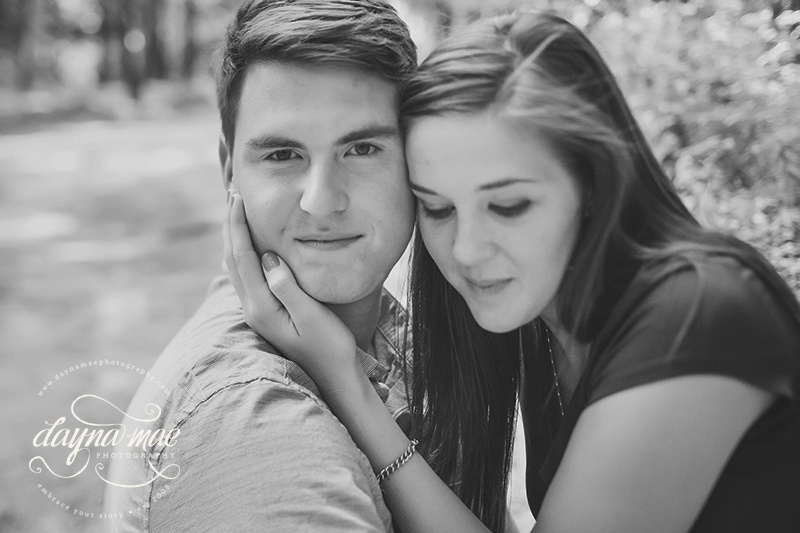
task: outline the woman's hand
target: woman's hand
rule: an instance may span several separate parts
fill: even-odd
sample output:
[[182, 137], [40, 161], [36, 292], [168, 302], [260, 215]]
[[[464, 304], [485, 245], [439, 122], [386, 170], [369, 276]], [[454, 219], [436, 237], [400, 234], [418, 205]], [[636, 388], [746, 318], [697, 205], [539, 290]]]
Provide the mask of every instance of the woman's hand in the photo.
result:
[[[247, 224], [241, 195], [233, 194], [229, 204], [229, 215], [224, 226], [225, 257], [231, 279], [240, 298], [247, 323], [306, 371], [318, 386], [326, 401], [378, 472], [405, 451], [409, 442], [376, 393], [356, 359], [356, 343], [351, 333], [331, 311], [304, 293], [298, 286], [288, 266], [275, 255], [265, 254], [263, 267], [254, 249]], [[394, 518], [403, 530], [408, 532], [425, 531], [457, 532], [486, 531], [485, 527], [431, 469], [417, 453], [385, 482], [386, 496]]]
[[275, 253], [267, 252], [261, 260], [254, 250], [241, 196], [233, 192], [228, 204], [229, 210], [223, 229], [226, 262], [231, 280], [242, 303], [245, 319], [249, 326], [280, 350], [282, 354], [302, 367], [311, 377], [323, 393], [349, 387], [353, 377], [352, 369], [360, 370], [356, 357], [356, 345], [352, 334], [339, 319], [326, 307], [306, 294], [298, 285], [289, 267]]

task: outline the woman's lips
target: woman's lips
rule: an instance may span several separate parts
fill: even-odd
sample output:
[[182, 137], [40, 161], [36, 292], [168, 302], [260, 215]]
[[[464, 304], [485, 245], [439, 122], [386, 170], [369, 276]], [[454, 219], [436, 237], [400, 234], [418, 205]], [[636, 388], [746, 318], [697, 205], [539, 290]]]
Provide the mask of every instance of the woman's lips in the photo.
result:
[[488, 280], [475, 280], [468, 278], [464, 278], [468, 286], [475, 292], [482, 294], [495, 294], [505, 289], [512, 280], [512, 278]]

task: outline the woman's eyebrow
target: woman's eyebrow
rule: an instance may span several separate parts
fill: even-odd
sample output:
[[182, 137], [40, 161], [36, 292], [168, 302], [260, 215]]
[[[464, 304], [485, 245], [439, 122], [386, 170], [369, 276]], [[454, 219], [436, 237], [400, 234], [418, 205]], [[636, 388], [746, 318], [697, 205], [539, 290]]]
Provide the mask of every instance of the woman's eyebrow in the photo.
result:
[[410, 188], [414, 191], [425, 194], [434, 195], [439, 195], [434, 191], [432, 190], [422, 186], [416, 184], [412, 182], [409, 182]]
[[[533, 178], [508, 178], [489, 183], [479, 186], [477, 190], [482, 191], [491, 190], [500, 188], [520, 183], [524, 183], [528, 184], [535, 183], [539, 180]], [[414, 183], [410, 182], [411, 189], [420, 193], [434, 195], [439, 195], [435, 191]]]
[[491, 190], [500, 188], [519, 183], [534, 183], [538, 181], [534, 178], [508, 178], [481, 185], [477, 189], [481, 191], [487, 190]]

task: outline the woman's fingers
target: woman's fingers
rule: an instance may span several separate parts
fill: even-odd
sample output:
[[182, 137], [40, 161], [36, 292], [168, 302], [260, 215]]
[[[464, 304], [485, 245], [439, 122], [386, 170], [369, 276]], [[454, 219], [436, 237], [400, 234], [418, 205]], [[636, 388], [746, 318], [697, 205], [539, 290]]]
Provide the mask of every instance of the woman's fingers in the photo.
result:
[[226, 215], [224, 219], [222, 231], [223, 243], [223, 263], [225, 267], [225, 272], [229, 274], [232, 279], [235, 275], [238, 283], [238, 272], [231, 268], [233, 254], [230, 233], [230, 228], [231, 206], [234, 198], [229, 193]]
[[[229, 203], [229, 215], [225, 223], [223, 234], [225, 249], [225, 258], [231, 280], [241, 301], [248, 323], [257, 323], [263, 329], [275, 328], [279, 322], [278, 317], [284, 311], [280, 301], [275, 298], [266, 284], [261, 268], [261, 264], [252, 242], [241, 196], [233, 194]], [[281, 331], [259, 331], [263, 336], [265, 332], [272, 336], [281, 336]]]
[[[336, 352], [351, 357], [355, 352], [355, 343], [351, 333], [332, 312], [308, 295], [299, 287], [289, 266], [276, 253], [268, 252], [259, 258], [252, 241], [241, 196], [234, 194], [229, 204], [229, 215], [224, 225], [225, 258], [231, 280], [241, 301], [246, 323], [253, 329], [297, 363], [314, 369], [315, 355], [326, 353], [336, 346], [340, 347]], [[326, 371], [320, 370], [316, 375], [326, 377]]]
[[235, 193], [232, 198], [229, 229], [231, 241], [231, 252], [230, 256], [234, 264], [228, 267], [235, 266], [239, 276], [245, 284], [246, 289], [257, 289], [259, 280], [263, 282], [259, 261], [253, 246], [244, 211], [242, 197]]
[[306, 294], [298, 285], [288, 265], [272, 252], [267, 252], [262, 258], [263, 272], [272, 293], [281, 303], [291, 317], [296, 328], [305, 323], [319, 304]]
[[[231, 195], [228, 201], [228, 210], [223, 229], [224, 249], [225, 262], [227, 266], [229, 275], [244, 308], [248, 296], [248, 292], [241, 279], [238, 264], [244, 256], [242, 250], [235, 249], [233, 236], [234, 226], [232, 220], [234, 213], [233, 204], [234, 206], [235, 196]], [[234, 240], [240, 244], [243, 239], [240, 237]], [[252, 241], [249, 247], [252, 248]]]
[[356, 344], [352, 334], [335, 314], [303, 291], [298, 285], [290, 268], [280, 257], [268, 251], [262, 258], [264, 273], [271, 290], [283, 305], [296, 334], [292, 342], [282, 347], [286, 356], [299, 365], [307, 372], [322, 390], [333, 390], [341, 387], [342, 375], [349, 376], [348, 371], [355, 360]]

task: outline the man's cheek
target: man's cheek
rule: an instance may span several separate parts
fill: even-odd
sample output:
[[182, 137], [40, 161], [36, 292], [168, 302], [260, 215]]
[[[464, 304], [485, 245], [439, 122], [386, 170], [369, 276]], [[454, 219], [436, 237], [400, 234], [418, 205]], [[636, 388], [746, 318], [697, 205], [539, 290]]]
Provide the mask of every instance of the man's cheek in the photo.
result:
[[281, 246], [280, 229], [273, 224], [274, 221], [267, 219], [266, 220], [252, 219], [248, 219], [251, 237], [256, 251], [260, 256], [269, 251], [277, 252], [280, 255], [285, 253], [284, 247]]

